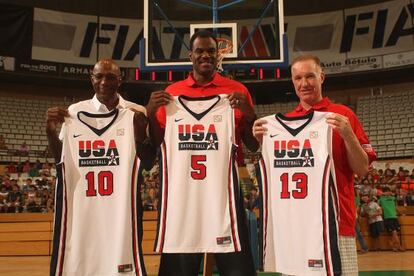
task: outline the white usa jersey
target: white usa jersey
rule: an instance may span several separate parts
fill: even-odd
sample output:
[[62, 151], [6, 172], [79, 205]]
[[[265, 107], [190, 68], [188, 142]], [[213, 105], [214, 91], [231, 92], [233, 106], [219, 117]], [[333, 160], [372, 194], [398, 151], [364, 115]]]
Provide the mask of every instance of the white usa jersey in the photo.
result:
[[326, 122], [326, 117], [329, 113], [316, 111], [304, 116], [288, 118], [280, 114], [263, 117], [267, 122], [267, 131], [263, 138], [262, 151], [262, 157], [260, 163], [259, 181], [263, 198], [262, 206], [263, 254], [264, 270], [293, 275], [337, 275], [341, 273], [341, 265], [338, 244], [338, 201], [331, 147], [332, 139], [332, 130]]
[[[136, 156], [133, 125], [134, 112], [126, 109], [121, 110], [115, 109], [111, 112], [104, 114], [93, 114], [81, 111], [74, 117], [65, 118], [65, 130], [62, 151], [62, 161], [59, 165], [58, 180], [56, 191], [54, 241], [50, 274], [75, 276], [90, 275], [145, 275], [145, 271], [138, 236], [138, 201], [139, 191], [138, 180], [140, 161]], [[98, 128], [98, 121], [106, 120], [107, 124]]]
[[240, 244], [237, 225], [236, 204], [235, 191], [238, 191], [238, 183], [237, 166], [235, 160], [236, 147], [234, 141], [234, 118], [233, 111], [226, 96], [219, 95], [202, 98], [191, 98], [184, 96], [177, 96], [166, 108], [166, 124], [164, 141], [161, 147], [160, 167], [161, 183], [161, 203], [156, 248], [156, 252], [173, 253], [214, 252], [231, 252], [240, 251]]

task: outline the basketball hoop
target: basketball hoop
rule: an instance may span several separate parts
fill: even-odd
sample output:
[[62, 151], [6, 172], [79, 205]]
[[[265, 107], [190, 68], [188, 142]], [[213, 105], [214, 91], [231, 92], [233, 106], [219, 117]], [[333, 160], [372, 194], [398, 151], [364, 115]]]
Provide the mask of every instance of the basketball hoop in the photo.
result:
[[232, 41], [229, 40], [224, 38], [217, 38], [218, 48], [217, 66], [217, 70], [219, 73], [223, 72], [222, 62], [224, 58], [227, 54], [231, 53], [233, 49], [233, 45]]

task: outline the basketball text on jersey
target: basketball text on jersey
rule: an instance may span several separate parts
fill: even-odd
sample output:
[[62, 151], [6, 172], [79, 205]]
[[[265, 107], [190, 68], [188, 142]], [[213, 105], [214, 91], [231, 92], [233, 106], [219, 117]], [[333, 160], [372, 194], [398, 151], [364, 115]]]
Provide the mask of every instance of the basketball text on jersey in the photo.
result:
[[274, 140], [274, 167], [314, 167], [314, 158], [311, 143], [309, 139], [305, 139], [303, 142], [298, 140], [293, 139], [291, 140]]
[[146, 274], [142, 257], [138, 234], [140, 228], [139, 213], [140, 161], [136, 154], [133, 124], [134, 112], [126, 109], [115, 109], [107, 114], [94, 114], [84, 111], [80, 111], [74, 116], [65, 118], [65, 123], [62, 148], [62, 158], [58, 172], [58, 182], [56, 186], [56, 197], [53, 251], [51, 262], [50, 275], [64, 275], [68, 276], [89, 275], [129, 275], [141, 276]]
[[188, 124], [178, 124], [178, 144], [179, 150], [218, 150], [218, 138], [216, 132], [216, 128], [214, 124], [206, 124], [208, 125], [196, 124], [192, 125]]
[[201, 252], [222, 253], [240, 251], [240, 245], [237, 224], [236, 198], [235, 194], [238, 189], [238, 178], [235, 159], [236, 148], [234, 140], [234, 114], [227, 97], [223, 95], [215, 95], [210, 97], [196, 98], [181, 96], [176, 97], [166, 108], [166, 124], [164, 142], [161, 146], [160, 167], [161, 171], [160, 208], [158, 231], [155, 248], [156, 252], [171, 253], [190, 253]]
[[267, 122], [268, 133], [263, 136], [262, 153], [258, 178], [263, 199], [262, 207], [263, 251], [264, 270], [291, 275], [336, 275], [341, 272], [341, 267], [338, 242], [338, 199], [334, 174], [334, 168], [331, 145], [332, 137], [332, 131], [326, 122], [326, 116], [330, 113], [314, 112], [304, 116], [289, 118], [280, 114], [268, 116], [264, 118]]
[[79, 163], [80, 167], [105, 166], [115, 166], [119, 165], [119, 154], [116, 143], [114, 139], [110, 139], [106, 144], [104, 140], [82, 140], [78, 141]]

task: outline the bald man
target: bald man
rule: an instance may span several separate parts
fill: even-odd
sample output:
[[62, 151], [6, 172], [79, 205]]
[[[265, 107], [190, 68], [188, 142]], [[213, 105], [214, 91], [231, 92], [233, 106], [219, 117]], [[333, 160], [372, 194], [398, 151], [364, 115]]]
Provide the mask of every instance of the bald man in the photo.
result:
[[124, 100], [118, 92], [122, 82], [121, 71], [117, 64], [113, 61], [109, 59], [102, 59], [95, 64], [90, 78], [95, 94], [92, 99], [83, 101], [70, 105], [68, 109], [60, 107], [52, 107], [47, 110], [46, 117], [46, 131], [50, 148], [55, 158], [56, 162], [59, 162], [61, 158], [62, 142], [63, 133], [65, 128], [63, 124], [59, 137], [56, 130], [59, 124], [63, 123], [65, 117], [71, 116], [76, 116], [77, 112], [82, 111], [98, 114], [107, 113], [115, 108], [122, 109], [127, 108], [135, 112], [134, 123], [135, 139], [137, 143], [137, 150], [140, 157], [146, 167], [150, 167], [152, 163], [152, 149], [147, 147], [144, 141], [147, 139], [145, 130], [147, 125], [146, 110], [143, 106]]
[[[146, 135], [147, 120], [144, 107], [123, 99], [118, 92], [122, 82], [120, 69], [112, 60], [102, 59], [95, 64], [90, 79], [95, 93], [93, 98], [70, 105], [68, 109], [60, 107], [51, 107], [46, 112], [46, 130], [50, 148], [57, 163], [66, 163], [59, 170], [55, 206], [54, 246], [51, 262], [51, 275], [62, 273], [112, 275], [116, 272], [140, 271], [136, 275], [146, 275], [141, 252], [136, 247], [137, 237], [139, 249], [142, 238], [142, 205], [139, 193], [141, 183], [135, 173], [141, 169], [136, 167], [136, 154], [140, 160], [139, 164], [148, 169], [152, 166], [155, 151]], [[87, 166], [88, 171], [84, 176], [85, 166], [80, 164], [81, 158], [73, 151], [74, 161], [70, 152], [63, 153], [69, 157], [61, 156], [63, 141], [71, 152], [75, 147], [67, 146], [73, 144], [77, 136], [84, 135], [80, 139], [91, 139], [91, 134], [81, 132], [76, 136], [69, 135], [74, 127], [69, 125], [65, 126], [65, 116], [73, 119], [66, 121], [73, 125], [80, 112], [102, 115], [94, 117], [93, 126], [101, 130], [106, 129], [105, 133], [97, 134], [104, 136], [103, 140], [116, 141], [123, 159], [114, 165], [99, 164]], [[108, 130], [118, 115], [105, 116], [116, 110], [129, 109], [134, 112], [132, 119], [130, 113], [120, 117], [115, 129]], [[98, 248], [82, 248], [82, 237], [92, 237], [88, 244], [99, 244]], [[130, 147], [132, 133], [135, 140], [136, 151], [126, 153]], [[80, 221], [91, 221], [91, 226], [83, 225]], [[61, 123], [62, 128], [59, 136], [56, 130]], [[64, 266], [57, 264], [60, 259], [64, 259]], [[106, 231], [95, 231], [101, 227]], [[96, 250], [95, 254], [90, 254], [91, 250]], [[66, 230], [70, 238], [66, 239]]]

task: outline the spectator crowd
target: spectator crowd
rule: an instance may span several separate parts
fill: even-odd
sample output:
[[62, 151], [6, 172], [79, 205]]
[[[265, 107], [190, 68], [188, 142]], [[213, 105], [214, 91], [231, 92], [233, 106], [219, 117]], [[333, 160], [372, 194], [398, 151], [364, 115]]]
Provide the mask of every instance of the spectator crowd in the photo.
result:
[[383, 189], [387, 186], [396, 197], [397, 204], [401, 206], [414, 206], [414, 168], [411, 172], [401, 167], [399, 167], [398, 171], [390, 168], [390, 164], [386, 164], [385, 169], [378, 169], [372, 168], [369, 173], [366, 177], [362, 178], [355, 177], [355, 188], [362, 194], [367, 194], [371, 197], [379, 198], [382, 194]]
[[[56, 174], [55, 164], [41, 163], [38, 159], [34, 164], [27, 161], [18, 163], [12, 162], [7, 166], [4, 174], [0, 175], [0, 212], [49, 212], [53, 211], [54, 190]], [[391, 169], [389, 164], [387, 164], [385, 170], [372, 168], [367, 176], [363, 178], [355, 177], [355, 188], [358, 194], [369, 195], [370, 198], [378, 199], [382, 194], [385, 187], [389, 188], [396, 199], [398, 205], [405, 206], [414, 205], [414, 168], [411, 172], [401, 167], [397, 170]], [[159, 167], [157, 163], [150, 171], [143, 170], [142, 176], [144, 181], [141, 187], [141, 197], [144, 210], [157, 210], [159, 190]], [[245, 202], [246, 208], [251, 210], [258, 207], [259, 203], [259, 194], [254, 169], [254, 164], [257, 163], [257, 158], [252, 158], [252, 167], [248, 162], [247, 167], [252, 185], [246, 188], [245, 197]]]
[[41, 163], [38, 159], [37, 162], [32, 164], [28, 161], [22, 162], [17, 164], [13, 162], [8, 165], [4, 174], [0, 175], [0, 213], [42, 212], [44, 213], [53, 212], [54, 204], [54, 194], [56, 175], [56, 171], [55, 166], [48, 163]]

